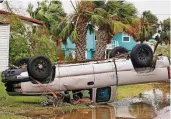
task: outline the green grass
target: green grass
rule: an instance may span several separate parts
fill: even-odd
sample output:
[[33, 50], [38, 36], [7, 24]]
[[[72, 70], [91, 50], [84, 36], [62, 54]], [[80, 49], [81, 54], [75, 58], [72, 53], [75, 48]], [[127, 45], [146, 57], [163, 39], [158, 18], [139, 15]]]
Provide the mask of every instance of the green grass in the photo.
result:
[[117, 89], [117, 99], [121, 99], [133, 96], [145, 91], [152, 89], [153, 89], [153, 85], [151, 84], [138, 84], [134, 85], [122, 86], [119, 86]]
[[4, 84], [1, 82], [1, 78], [0, 76], [0, 99], [1, 99], [1, 97], [5, 97], [5, 100], [1, 100], [0, 101], [0, 119], [27, 119], [26, 117], [34, 118], [38, 116], [44, 116], [48, 118], [52, 116], [56, 116], [56, 115], [65, 113], [70, 112], [77, 110], [81, 108], [85, 108], [87, 106], [83, 104], [74, 105], [68, 104], [64, 104], [63, 106], [57, 107], [56, 108], [51, 106], [42, 106], [40, 105], [41, 101], [41, 97], [39, 96], [8, 96], [8, 95], [5, 90]]
[[3, 103], [3, 105], [7, 105], [11, 104], [20, 103], [26, 102], [28, 103], [35, 102], [33, 103], [38, 102], [36, 103], [40, 102], [40, 97], [36, 96], [38, 97], [34, 96], [25, 96], [27, 97], [23, 96], [18, 96], [12, 97], [14, 96], [8, 96], [8, 94], [6, 93], [4, 85], [1, 81], [1, 76], [0, 78], [0, 99], [1, 99], [1, 97], [5, 97], [6, 99], [7, 100], [3, 100], [5, 99], [1, 100], [0, 101], [0, 107]]

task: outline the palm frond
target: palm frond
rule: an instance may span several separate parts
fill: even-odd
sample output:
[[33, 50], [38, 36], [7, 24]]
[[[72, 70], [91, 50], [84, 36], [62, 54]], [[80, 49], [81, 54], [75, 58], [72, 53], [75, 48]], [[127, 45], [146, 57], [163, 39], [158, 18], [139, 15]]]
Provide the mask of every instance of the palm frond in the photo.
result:
[[92, 24], [88, 24], [87, 26], [87, 30], [88, 30], [90, 34], [94, 33], [94, 26]]
[[105, 0], [97, 0], [92, 2], [94, 3], [96, 7], [105, 9], [106, 7]]
[[113, 13], [118, 13], [119, 10], [121, 5], [120, 6], [120, 2], [116, 1], [108, 1], [107, 4], [107, 11], [112, 14]]
[[33, 6], [30, 2], [26, 11], [30, 14], [31, 17], [33, 17]]
[[47, 12], [48, 7], [46, 1], [42, 1], [44, 2], [40, 2], [41, 9], [45, 12], [46, 10]]
[[66, 39], [71, 33], [73, 31], [74, 25], [71, 23], [67, 23], [67, 24], [63, 29], [61, 33], [59, 35], [62, 39]]
[[59, 35], [62, 31], [66, 25], [66, 23], [67, 22], [63, 21], [59, 23], [57, 27], [56, 27], [54, 31], [55, 31], [55, 35], [58, 36], [59, 36]]
[[78, 38], [78, 36], [76, 28], [71, 32], [71, 33], [70, 37], [73, 42], [75, 42]]
[[123, 31], [125, 29], [125, 25], [120, 21], [112, 21], [111, 24], [111, 28], [114, 34], [116, 34]]
[[136, 16], [129, 16], [125, 18], [127, 19], [129, 24], [134, 25], [138, 23], [139, 22], [139, 18]]
[[104, 24], [105, 20], [104, 17], [101, 16], [97, 14], [93, 14], [92, 16], [91, 14], [91, 20], [90, 18], [91, 24], [92, 24], [100, 26]]
[[95, 13], [104, 17], [107, 17], [108, 15], [108, 13], [106, 12], [107, 11], [102, 8], [95, 8], [94, 10], [94, 14]]

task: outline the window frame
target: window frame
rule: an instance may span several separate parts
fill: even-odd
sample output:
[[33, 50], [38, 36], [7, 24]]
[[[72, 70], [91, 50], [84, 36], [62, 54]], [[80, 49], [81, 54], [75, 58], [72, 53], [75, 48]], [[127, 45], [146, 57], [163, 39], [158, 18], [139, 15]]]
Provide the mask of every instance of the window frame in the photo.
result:
[[[127, 33], [122, 33], [122, 42], [130, 42], [130, 35], [126, 34]], [[128, 37], [129, 39], [129, 41], [125, 41], [124, 38], [124, 37]]]
[[[97, 103], [104, 102], [108, 102], [110, 100], [111, 96], [111, 89], [112, 91], [111, 87], [105, 87], [101, 88], [97, 88], [96, 93], [96, 101]], [[99, 100], [98, 97], [98, 93], [99, 91], [97, 90], [103, 90], [104, 89], [108, 89], [109, 91], [109, 98], [106, 100]]]

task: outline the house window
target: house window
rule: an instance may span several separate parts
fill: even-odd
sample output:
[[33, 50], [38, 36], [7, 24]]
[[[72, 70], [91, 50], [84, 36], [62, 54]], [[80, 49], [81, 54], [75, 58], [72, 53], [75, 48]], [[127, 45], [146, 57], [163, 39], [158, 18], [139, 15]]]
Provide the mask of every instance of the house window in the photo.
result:
[[128, 34], [122, 33], [122, 41], [125, 42], [130, 42], [130, 36]]

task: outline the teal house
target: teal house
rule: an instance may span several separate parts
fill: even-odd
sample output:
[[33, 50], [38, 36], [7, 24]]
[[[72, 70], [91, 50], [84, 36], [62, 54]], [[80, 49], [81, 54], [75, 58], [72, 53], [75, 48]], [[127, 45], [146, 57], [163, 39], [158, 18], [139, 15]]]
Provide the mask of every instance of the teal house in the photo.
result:
[[[136, 42], [134, 38], [126, 33], [122, 32], [121, 32], [117, 34], [112, 38], [111, 43], [107, 44], [105, 52], [105, 56], [104, 57], [105, 59], [108, 58], [110, 51], [114, 48], [118, 46], [121, 46], [127, 48], [130, 52], [134, 46], [135, 46]], [[86, 52], [85, 57], [88, 59], [92, 59], [94, 55], [94, 53], [96, 49], [96, 40], [95, 33], [90, 33], [88, 30], [86, 38]], [[65, 53], [65, 57], [69, 56], [69, 54], [70, 52], [75, 59], [75, 44], [73, 43], [72, 42], [68, 36], [66, 44], [62, 44], [61, 47], [61, 48]]]

